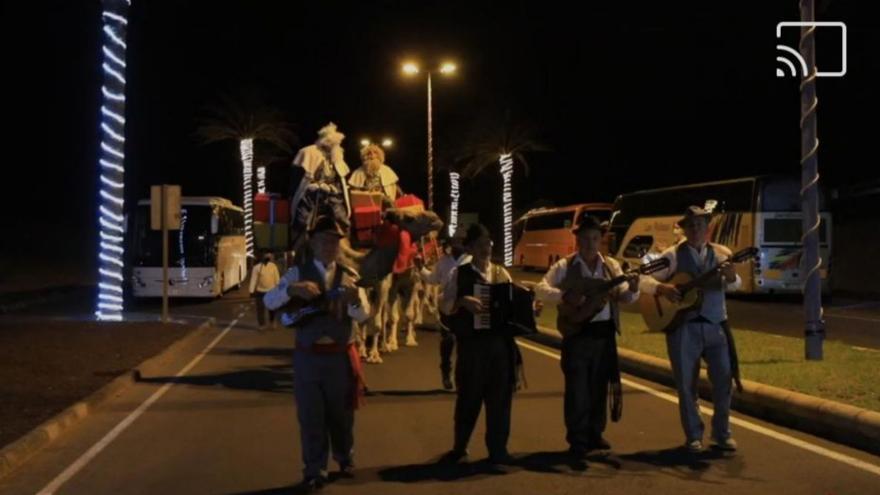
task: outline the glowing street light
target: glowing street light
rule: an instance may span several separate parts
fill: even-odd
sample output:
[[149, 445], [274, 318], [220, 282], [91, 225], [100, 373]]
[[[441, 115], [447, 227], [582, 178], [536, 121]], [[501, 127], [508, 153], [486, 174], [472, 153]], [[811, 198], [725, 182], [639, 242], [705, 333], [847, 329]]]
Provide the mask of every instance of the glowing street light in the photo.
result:
[[393, 145], [393, 140], [390, 138], [384, 138], [381, 145], [385, 148], [391, 148]]
[[[432, 113], [432, 71], [426, 71], [427, 77], [427, 109], [428, 115], [427, 120], [428, 132], [427, 155], [428, 209], [433, 209], [433, 162]], [[403, 73], [410, 77], [417, 75], [421, 72], [420, 67], [414, 62], [410, 61], [404, 63], [402, 67]], [[445, 61], [436, 71], [445, 76], [450, 76], [457, 71], [457, 65], [450, 61]]]
[[360, 143], [362, 147], [365, 147], [371, 144], [371, 140], [365, 138], [361, 140]]

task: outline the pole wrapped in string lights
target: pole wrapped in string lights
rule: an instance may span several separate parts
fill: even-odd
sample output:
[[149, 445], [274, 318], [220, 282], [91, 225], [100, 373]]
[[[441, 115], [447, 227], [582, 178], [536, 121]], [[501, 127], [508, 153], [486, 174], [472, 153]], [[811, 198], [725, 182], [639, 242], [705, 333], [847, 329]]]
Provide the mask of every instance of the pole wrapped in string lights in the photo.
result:
[[253, 138], [247, 138], [240, 141], [240, 150], [243, 167], [243, 176], [245, 231], [246, 253], [249, 258], [254, 258], [253, 213], [253, 195], [252, 186], [253, 164]]
[[95, 315], [99, 320], [118, 321], [123, 320], [124, 219], [125, 91], [127, 15], [131, 0], [103, 0], [102, 22], [103, 40], [102, 51], [103, 55], [102, 68], [103, 72], [102, 99], [100, 110], [100, 127], [101, 133], [99, 167], [99, 209], [98, 291]]
[[499, 159], [501, 176], [503, 181], [502, 195], [503, 215], [503, 240], [504, 256], [503, 258], [504, 266], [509, 267], [513, 265], [513, 238], [512, 231], [513, 215], [512, 192], [512, 180], [514, 161], [511, 154], [502, 154]]
[[456, 172], [449, 172], [450, 182], [450, 212], [448, 228], [448, 234], [451, 239], [454, 236], [458, 227], [459, 204], [460, 192], [460, 174]]

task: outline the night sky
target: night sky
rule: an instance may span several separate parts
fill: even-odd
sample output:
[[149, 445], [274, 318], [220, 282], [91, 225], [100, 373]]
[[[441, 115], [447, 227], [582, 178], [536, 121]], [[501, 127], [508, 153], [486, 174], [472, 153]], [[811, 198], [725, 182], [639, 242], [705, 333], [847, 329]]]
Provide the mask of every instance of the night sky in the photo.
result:
[[[351, 2], [134, 0], [129, 16], [126, 193], [129, 204], [147, 195], [150, 183], [180, 183], [186, 195], [222, 195], [241, 203], [240, 170], [235, 143], [201, 146], [193, 135], [200, 111], [221, 92], [258, 91], [268, 103], [283, 110], [304, 144], [312, 143], [317, 129], [331, 119], [346, 133], [346, 160], [356, 168], [359, 137], [390, 135], [398, 142], [386, 160], [399, 172], [405, 190], [425, 195], [425, 81], [401, 78], [399, 63], [410, 55], [430, 64], [452, 57], [461, 69], [455, 79], [434, 81], [436, 166], [448, 165], [448, 157], [476, 122], [500, 122], [505, 113], [533, 126], [551, 151], [531, 155], [532, 176], [517, 175], [514, 194], [518, 211], [542, 199], [558, 204], [606, 200], [629, 190], [766, 173], [798, 171], [800, 150], [798, 80], [776, 78], [775, 25], [781, 20], [798, 20], [798, 1], [704, 2], [459, 2], [449, 1]], [[95, 235], [100, 62], [100, 4], [96, 1], [4, 2], [3, 13], [6, 203], [3, 214], [4, 232], [17, 232], [26, 242], [16, 246], [27, 250], [51, 237], [72, 236], [71, 250], [90, 247]], [[868, 13], [868, 2], [818, 1], [817, 19], [847, 22], [849, 33], [849, 73], [842, 79], [819, 79], [819, 163], [825, 185], [838, 186], [877, 177], [876, 121], [880, 115], [880, 23]], [[489, 224], [497, 221], [497, 173], [464, 185], [463, 210], [480, 210]], [[833, 34], [819, 34], [819, 70], [831, 70], [839, 64], [839, 48]], [[272, 167], [270, 188], [287, 188], [285, 163]], [[438, 189], [443, 192], [446, 175], [438, 174]], [[784, 41], [796, 47], [793, 30]]]

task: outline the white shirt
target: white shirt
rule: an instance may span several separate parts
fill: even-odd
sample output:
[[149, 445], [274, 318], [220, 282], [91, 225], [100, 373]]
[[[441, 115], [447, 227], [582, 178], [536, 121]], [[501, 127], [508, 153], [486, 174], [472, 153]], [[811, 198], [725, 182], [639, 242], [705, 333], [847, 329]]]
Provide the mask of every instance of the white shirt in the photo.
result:
[[261, 262], [256, 264], [251, 271], [249, 292], [252, 294], [256, 291], [262, 293], [268, 292], [280, 283], [280, 275], [277, 266], [273, 261], [265, 264]]
[[456, 259], [451, 255], [448, 254], [441, 257], [435, 266], [433, 271], [427, 269], [426, 267], [422, 269], [421, 274], [422, 278], [425, 283], [437, 285], [444, 287], [448, 281], [453, 271], [457, 267], [469, 263], [472, 259], [471, 255], [465, 253]]
[[[660, 256], [668, 259], [670, 263], [667, 268], [653, 273], [651, 276], [642, 276], [640, 279], [640, 290], [650, 295], [654, 295], [659, 285], [667, 281], [676, 273], [677, 267], [677, 245], [665, 250]], [[704, 244], [699, 250], [688, 244], [687, 247], [695, 257], [698, 260], [705, 264], [707, 258], [709, 244]], [[723, 246], [716, 245], [715, 254], [716, 260], [719, 265], [728, 260], [731, 255], [730, 250]], [[735, 280], [727, 283], [727, 289], [733, 291], [738, 290], [742, 284], [742, 280], [738, 273]]]
[[443, 287], [441, 297], [440, 310], [443, 314], [452, 315], [456, 300], [458, 299], [457, 290], [457, 274], [459, 269], [472, 269], [480, 275], [487, 284], [504, 283], [513, 281], [508, 271], [502, 267], [490, 263], [488, 269], [488, 273], [481, 272], [474, 264], [468, 265], [466, 261], [463, 265], [454, 267]]
[[[536, 296], [547, 304], [559, 304], [562, 300], [563, 292], [559, 287], [565, 279], [569, 268], [568, 258], [562, 258], [554, 264], [539, 283], [535, 287]], [[586, 261], [578, 254], [573, 258], [572, 267], [578, 266], [582, 277], [587, 277], [597, 279], [605, 279], [603, 266], [607, 262], [611, 276], [616, 277], [623, 274], [619, 264], [615, 259], [606, 259], [599, 253], [595, 270], [590, 270]], [[628, 304], [636, 301], [639, 297], [639, 292], [630, 292], [625, 282], [616, 287], [618, 292], [617, 299], [619, 303]], [[606, 304], [603, 308], [590, 322], [607, 321], [611, 319], [610, 304]]]
[[[292, 266], [281, 279], [279, 284], [264, 295], [264, 302], [267, 308], [271, 310], [276, 310], [286, 305], [291, 299], [287, 292], [288, 286], [300, 281], [300, 274], [297, 266]], [[364, 289], [359, 287], [358, 294], [360, 303], [357, 305], [348, 305], [347, 312], [348, 316], [360, 323], [366, 320], [370, 316], [369, 302]], [[335, 262], [331, 263], [325, 267], [321, 262], [315, 259], [313, 263], [324, 278], [326, 288], [332, 285], [337, 267]]]

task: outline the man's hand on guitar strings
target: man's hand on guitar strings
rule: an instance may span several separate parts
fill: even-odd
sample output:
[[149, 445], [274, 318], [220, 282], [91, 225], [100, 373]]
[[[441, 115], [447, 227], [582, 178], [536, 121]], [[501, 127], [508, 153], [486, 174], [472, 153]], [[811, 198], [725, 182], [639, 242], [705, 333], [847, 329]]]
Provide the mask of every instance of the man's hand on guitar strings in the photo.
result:
[[657, 292], [660, 296], [664, 297], [673, 302], [680, 302], [682, 298], [681, 294], [676, 286], [669, 284], [661, 284], [657, 286]]
[[574, 292], [576, 291], [568, 290], [563, 295], [563, 301], [567, 304], [571, 306], [578, 307], [584, 303], [586, 299], [584, 295]]

